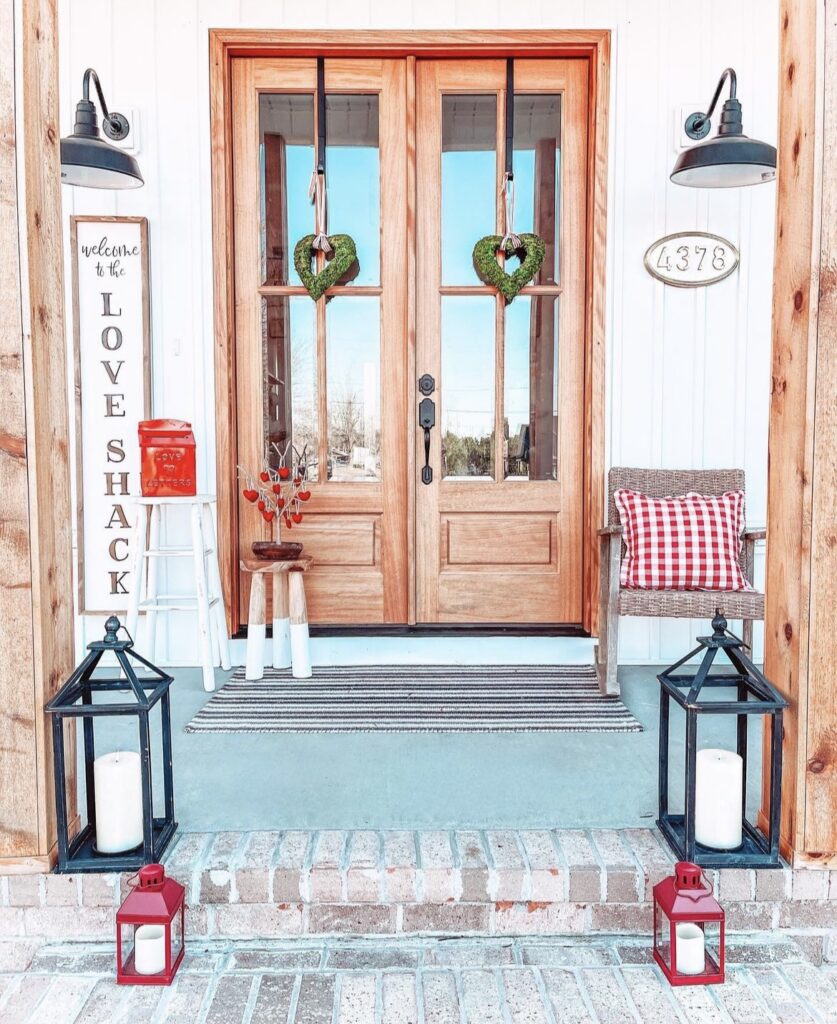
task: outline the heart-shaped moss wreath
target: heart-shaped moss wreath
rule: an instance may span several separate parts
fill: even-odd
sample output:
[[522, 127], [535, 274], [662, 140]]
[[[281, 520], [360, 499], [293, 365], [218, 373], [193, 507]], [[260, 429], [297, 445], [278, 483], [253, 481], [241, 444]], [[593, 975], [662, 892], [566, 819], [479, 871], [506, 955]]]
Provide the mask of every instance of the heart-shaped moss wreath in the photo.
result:
[[355, 242], [350, 235], [344, 234], [327, 235], [328, 241], [334, 253], [319, 273], [314, 273], [311, 264], [314, 253], [312, 246], [316, 235], [310, 234], [300, 239], [294, 248], [294, 264], [296, 271], [309, 294], [315, 301], [319, 300], [327, 289], [342, 279], [357, 261], [357, 254]]
[[534, 279], [543, 264], [545, 253], [545, 243], [538, 235], [531, 233], [519, 234], [521, 245], [516, 251], [509, 248], [505, 250], [507, 258], [516, 254], [521, 260], [521, 265], [510, 274], [500, 267], [497, 258], [503, 238], [498, 235], [485, 236], [476, 243], [473, 250], [473, 264], [478, 277], [485, 283], [496, 287], [504, 297], [507, 304], [513, 300], [525, 285]]

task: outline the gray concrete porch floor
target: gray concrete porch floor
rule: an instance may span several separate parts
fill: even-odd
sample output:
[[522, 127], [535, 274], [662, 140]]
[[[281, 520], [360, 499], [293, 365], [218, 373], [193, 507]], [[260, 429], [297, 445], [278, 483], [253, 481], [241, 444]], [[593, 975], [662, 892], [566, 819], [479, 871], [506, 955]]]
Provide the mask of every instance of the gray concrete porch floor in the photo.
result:
[[379, 941], [279, 942], [258, 945], [193, 942], [172, 987], [119, 987], [114, 983], [113, 946], [44, 946], [26, 974], [0, 974], [0, 1024], [277, 1024], [606, 1024], [777, 1024], [781, 1022], [837, 1023], [837, 966], [815, 967], [786, 943], [772, 944], [768, 936], [734, 948], [724, 986], [671, 988], [650, 960], [647, 940], [603, 937], [594, 941], [544, 939]]
[[[644, 726], [642, 733], [486, 733], [226, 734], [185, 734], [184, 727], [210, 696], [203, 690], [198, 669], [173, 668], [172, 707], [176, 815], [185, 831], [288, 829], [379, 829], [593, 827], [619, 828], [651, 825], [656, 815], [658, 760], [658, 688], [653, 667], [621, 667], [622, 699]], [[137, 746], [131, 724], [109, 720], [97, 726], [97, 752]], [[699, 736], [700, 745], [734, 745], [734, 726], [715, 720]], [[751, 804], [760, 783], [760, 723], [753, 715], [750, 766]], [[682, 750], [682, 720], [673, 715], [674, 750]], [[230, 674], [217, 672], [218, 687]], [[672, 808], [679, 806], [672, 782]]]

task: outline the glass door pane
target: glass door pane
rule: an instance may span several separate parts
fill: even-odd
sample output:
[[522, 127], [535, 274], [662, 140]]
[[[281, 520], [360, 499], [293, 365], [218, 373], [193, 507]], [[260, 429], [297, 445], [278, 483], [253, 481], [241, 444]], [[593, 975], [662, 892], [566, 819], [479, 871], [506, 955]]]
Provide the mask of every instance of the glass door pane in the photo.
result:
[[282, 463], [281, 456], [291, 443], [308, 469], [308, 479], [313, 482], [318, 481], [318, 404], [316, 326], [315, 307], [307, 297], [297, 296], [272, 295], [263, 297], [262, 333], [263, 339], [265, 436], [267, 443], [267, 459], [277, 470]]
[[546, 95], [516, 94], [514, 108], [514, 151], [513, 162], [515, 193], [515, 229], [518, 233], [529, 232], [538, 234], [545, 241], [546, 251], [544, 262], [533, 283], [541, 285], [551, 285], [560, 283], [559, 265], [560, 247], [559, 243], [561, 175], [561, 94]]
[[441, 378], [441, 419], [442, 471], [445, 478], [493, 480], [494, 472], [495, 368], [495, 298], [489, 295], [474, 297], [448, 296], [442, 297]]
[[312, 209], [306, 198], [314, 157], [314, 98], [312, 94], [261, 93], [259, 97], [260, 171], [260, 238], [261, 280], [264, 285], [300, 285], [301, 281], [293, 266], [293, 247], [298, 239], [311, 232], [314, 224]]
[[448, 285], [477, 284], [471, 257], [474, 244], [480, 238], [494, 232], [496, 215], [496, 145], [497, 95], [465, 95], [455, 94], [442, 96], [442, 209], [441, 244], [442, 283]]
[[505, 311], [504, 429], [505, 443], [505, 478], [536, 480], [554, 480], [558, 479], [559, 435], [558, 402], [558, 345], [559, 297], [520, 295]]
[[336, 481], [370, 482], [380, 480], [381, 461], [380, 410], [380, 305], [377, 297], [352, 297], [333, 298], [326, 308], [326, 355], [328, 407], [328, 479]]
[[375, 94], [343, 95], [328, 94], [326, 98], [327, 146], [327, 212], [329, 231], [351, 235], [356, 245], [358, 256], [358, 271], [346, 284], [363, 285], [380, 284], [380, 179], [379, 156], [379, 99]]

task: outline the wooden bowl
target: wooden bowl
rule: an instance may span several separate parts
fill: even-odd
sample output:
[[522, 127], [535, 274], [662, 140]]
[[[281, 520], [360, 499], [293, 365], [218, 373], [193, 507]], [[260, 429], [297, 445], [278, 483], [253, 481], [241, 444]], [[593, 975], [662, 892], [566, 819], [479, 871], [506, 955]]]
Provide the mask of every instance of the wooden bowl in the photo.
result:
[[258, 541], [251, 544], [254, 556], [259, 559], [269, 561], [291, 561], [300, 557], [303, 549], [303, 544], [299, 542], [284, 542]]

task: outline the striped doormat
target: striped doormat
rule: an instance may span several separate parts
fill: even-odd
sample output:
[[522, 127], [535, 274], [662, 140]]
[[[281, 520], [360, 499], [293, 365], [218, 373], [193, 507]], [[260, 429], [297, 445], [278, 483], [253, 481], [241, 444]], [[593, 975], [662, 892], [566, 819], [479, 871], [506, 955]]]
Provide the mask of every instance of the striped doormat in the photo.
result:
[[312, 679], [293, 680], [289, 669], [266, 669], [263, 680], [246, 681], [241, 667], [185, 727], [188, 733], [339, 732], [642, 732], [642, 726], [618, 698], [600, 696], [594, 666], [473, 666], [391, 665], [314, 668]]

